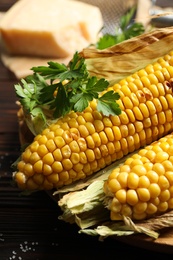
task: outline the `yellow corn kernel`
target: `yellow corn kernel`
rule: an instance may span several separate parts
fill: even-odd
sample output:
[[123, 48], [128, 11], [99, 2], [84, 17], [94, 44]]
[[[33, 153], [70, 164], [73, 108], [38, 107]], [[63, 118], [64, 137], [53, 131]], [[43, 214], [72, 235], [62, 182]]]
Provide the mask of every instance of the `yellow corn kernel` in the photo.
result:
[[[103, 117], [103, 123], [105, 127], [110, 127], [110, 129], [113, 125], [111, 119], [107, 117]], [[122, 115], [122, 114], [121, 113], [121, 115]]]
[[81, 137], [86, 138], [89, 134], [89, 132], [86, 126], [84, 125], [79, 125], [79, 129], [78, 127]]
[[90, 135], [94, 133], [95, 133], [95, 128], [93, 124], [93, 123], [90, 122], [86, 122], [85, 125]]
[[37, 161], [33, 166], [33, 168], [34, 172], [38, 173], [42, 173], [43, 163], [43, 161], [41, 160]]
[[147, 104], [141, 103], [139, 105], [140, 112], [141, 111], [144, 118], [148, 118], [149, 117], [149, 113], [148, 108], [146, 105]]
[[105, 132], [109, 141], [114, 141], [114, 136], [113, 131], [111, 127], [105, 127]]
[[[132, 92], [130, 97], [133, 104], [133, 106], [138, 106], [139, 105], [139, 101], [137, 95], [136, 96], [137, 91], [137, 89], [133, 94]], [[131, 108], [126, 108], [129, 109]]]
[[157, 207], [152, 203], [148, 203], [147, 206], [146, 213], [149, 215], [154, 215], [157, 211]]
[[33, 177], [33, 181], [39, 186], [41, 186], [43, 184], [44, 180], [44, 175], [41, 173], [37, 174], [36, 173]]
[[131, 100], [128, 96], [124, 96], [126, 97], [123, 97], [123, 101], [124, 107], [128, 109], [132, 109], [133, 108], [133, 104]]
[[122, 188], [126, 187], [127, 185], [128, 177], [128, 173], [126, 172], [121, 171], [121, 172], [122, 173], [118, 174], [117, 179], [119, 182]]
[[62, 171], [63, 170], [63, 166], [61, 162], [57, 161], [56, 161], [52, 164], [52, 168], [53, 172], [57, 172], [57, 173]]
[[84, 118], [86, 122], [92, 122], [93, 120], [93, 116], [91, 112], [87, 112], [84, 114]]
[[119, 202], [123, 204], [124, 203], [126, 202], [126, 191], [123, 189], [121, 189], [117, 191], [115, 195], [115, 196]]
[[152, 64], [150, 64], [145, 67], [147, 68], [145, 68], [147, 73], [150, 74], [154, 73], [154, 69]]
[[108, 143], [108, 139], [106, 134], [105, 131], [101, 131], [99, 134], [101, 141], [102, 144], [107, 144]]
[[65, 145], [65, 141], [63, 137], [61, 136], [56, 136], [54, 139], [54, 141], [57, 147], [60, 148], [64, 146]]
[[50, 175], [53, 171], [52, 165], [44, 164], [43, 165], [43, 174], [46, 175]]
[[132, 110], [130, 109], [126, 109], [126, 112], [128, 116], [129, 120], [129, 122], [134, 123], [136, 120], [135, 116]]
[[128, 204], [132, 206], [136, 204], [138, 201], [138, 196], [135, 190], [131, 189], [128, 189], [126, 195], [126, 200]]
[[[32, 165], [28, 163], [27, 162], [22, 170], [27, 176], [32, 176], [34, 173], [33, 165]], [[18, 166], [19, 168], [20, 170], [20, 166]]]

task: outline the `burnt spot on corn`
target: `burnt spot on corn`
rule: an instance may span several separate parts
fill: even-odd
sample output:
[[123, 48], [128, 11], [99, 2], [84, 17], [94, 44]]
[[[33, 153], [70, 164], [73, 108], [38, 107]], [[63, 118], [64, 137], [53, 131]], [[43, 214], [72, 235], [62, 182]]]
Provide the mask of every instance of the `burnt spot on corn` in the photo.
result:
[[171, 89], [172, 92], [173, 90], [173, 79], [172, 77], [169, 81], [165, 81], [164, 84], [165, 86]]

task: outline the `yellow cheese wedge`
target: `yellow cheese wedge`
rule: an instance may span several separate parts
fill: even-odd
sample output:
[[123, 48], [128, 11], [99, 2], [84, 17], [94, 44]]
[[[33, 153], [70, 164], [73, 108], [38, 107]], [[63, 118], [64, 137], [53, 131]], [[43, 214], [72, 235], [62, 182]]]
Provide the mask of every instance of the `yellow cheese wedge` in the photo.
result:
[[46, 57], [62, 58], [70, 56], [74, 54], [74, 52], [79, 51], [90, 44], [96, 42], [99, 36], [99, 33], [103, 26], [103, 20], [101, 12], [98, 7], [78, 1], [68, 0], [19, 0], [8, 10], [0, 22], [0, 31], [4, 49], [10, 54]]

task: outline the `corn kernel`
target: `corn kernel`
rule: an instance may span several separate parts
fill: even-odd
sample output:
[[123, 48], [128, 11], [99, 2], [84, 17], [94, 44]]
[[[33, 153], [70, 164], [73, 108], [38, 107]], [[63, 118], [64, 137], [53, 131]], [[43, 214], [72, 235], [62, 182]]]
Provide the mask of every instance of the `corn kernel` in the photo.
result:
[[150, 197], [150, 193], [148, 189], [146, 188], [137, 188], [137, 193], [139, 197], [140, 200], [145, 202], [148, 201], [149, 201]]
[[147, 204], [148, 203], [139, 201], [135, 204], [137, 205], [134, 205], [133, 209], [136, 214], [141, 214], [146, 211], [147, 207]]
[[139, 176], [135, 173], [131, 172], [128, 174], [127, 181], [127, 187], [130, 189], [136, 189], [138, 186], [139, 180]]
[[146, 173], [146, 177], [149, 179], [150, 183], [157, 183], [159, 178], [159, 177], [156, 171], [155, 172], [155, 168], [154, 170], [148, 170]]
[[170, 193], [168, 189], [166, 189], [162, 191], [161, 192], [159, 196], [160, 201], [163, 202], [168, 201], [170, 198]]
[[132, 206], [136, 204], [138, 201], [138, 196], [135, 190], [131, 189], [130, 189], [128, 190], [127, 191], [126, 196], [126, 200], [128, 204]]
[[41, 160], [37, 161], [33, 166], [33, 170], [37, 173], [42, 173], [43, 163], [43, 161]]
[[62, 182], [69, 180], [69, 175], [67, 171], [63, 171], [59, 173], [59, 177], [60, 181], [64, 181]]
[[121, 189], [117, 191], [115, 195], [115, 196], [118, 200], [120, 203], [126, 203], [126, 190], [122, 189]]
[[158, 206], [158, 210], [161, 212], [166, 212], [168, 208], [168, 203], [166, 202], [161, 202]]
[[168, 180], [167, 179], [164, 175], [163, 175], [159, 176], [159, 178], [158, 183], [161, 190], [168, 189], [170, 185]]
[[117, 179], [119, 182], [122, 188], [125, 188], [127, 185], [128, 177], [128, 173], [126, 172], [120, 172], [117, 177]]

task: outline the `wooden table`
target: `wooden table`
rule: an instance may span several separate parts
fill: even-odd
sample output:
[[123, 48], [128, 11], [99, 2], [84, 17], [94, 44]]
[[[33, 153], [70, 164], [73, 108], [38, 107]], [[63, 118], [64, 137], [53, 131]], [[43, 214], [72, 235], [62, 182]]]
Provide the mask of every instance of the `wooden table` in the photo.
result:
[[[18, 82], [14, 75], [9, 71], [0, 62], [0, 234], [0, 260], [14, 259], [35, 260], [55, 260], [74, 259], [78, 260], [97, 259], [101, 259], [114, 257], [116, 259], [137, 259], [141, 256], [146, 257], [158, 257], [165, 256], [169, 253], [173, 253], [173, 249], [165, 249], [153, 246], [149, 249], [141, 244], [131, 245], [127, 242], [123, 242], [116, 239], [108, 238], [104, 242], [100, 242], [97, 237], [91, 237], [86, 235], [78, 234], [78, 226], [67, 224], [57, 219], [61, 212], [56, 203], [44, 192], [39, 192], [29, 196], [21, 196], [20, 192], [12, 183], [12, 170], [11, 165], [17, 158], [20, 152], [20, 147], [18, 135], [18, 126], [16, 114], [18, 108], [16, 104], [16, 98], [14, 90], [14, 84]], [[15, 1], [13, 0], [0, 0], [0, 11], [6, 11]], [[129, 241], [132, 239], [129, 236]]]

